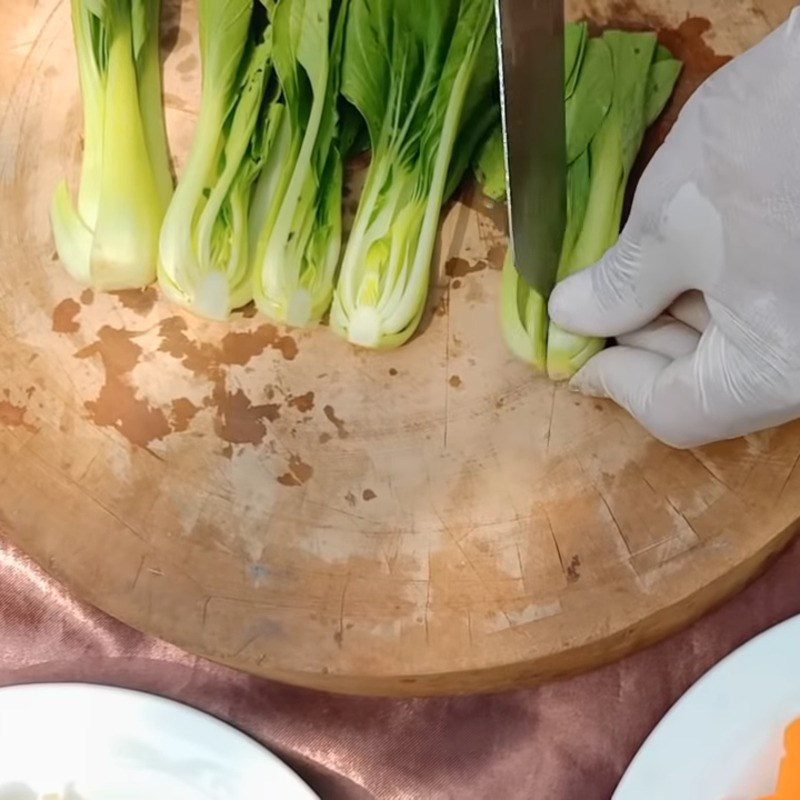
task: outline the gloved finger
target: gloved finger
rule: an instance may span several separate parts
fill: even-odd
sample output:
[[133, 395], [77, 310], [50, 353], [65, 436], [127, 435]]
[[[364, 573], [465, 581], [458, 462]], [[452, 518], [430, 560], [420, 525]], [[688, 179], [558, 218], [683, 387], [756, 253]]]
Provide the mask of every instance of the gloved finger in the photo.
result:
[[673, 360], [689, 355], [695, 351], [700, 341], [700, 333], [695, 329], [668, 315], [662, 315], [652, 322], [634, 332], [616, 337], [619, 345], [636, 348], [653, 352]]
[[654, 437], [674, 447], [689, 448], [744, 435], [787, 422], [800, 416], [800, 399], [785, 388], [778, 372], [765, 363], [757, 364], [712, 323], [703, 335], [695, 352], [672, 361], [659, 353], [623, 346], [614, 347], [593, 358], [573, 379], [571, 387], [586, 394], [612, 399], [631, 413]]
[[701, 291], [693, 290], [682, 294], [670, 308], [668, 312], [671, 316], [697, 331], [703, 333], [711, 322], [711, 316], [704, 296]]
[[573, 378], [570, 383], [570, 388], [587, 396], [610, 399], [625, 409], [647, 427], [645, 417], [649, 417], [649, 407], [653, 388], [659, 377], [674, 361], [664, 355], [634, 347], [616, 346], [605, 350], [590, 360]]
[[550, 299], [549, 309], [551, 318], [565, 330], [588, 336], [613, 337], [638, 329], [667, 309], [683, 293], [692, 289], [705, 289], [721, 272], [725, 252], [722, 222], [718, 211], [693, 182], [687, 181], [675, 186], [680, 176], [679, 161], [685, 136], [678, 136], [666, 144], [650, 164], [637, 191], [630, 220], [618, 242], [597, 264], [568, 278], [556, 287]]
[[630, 332], [645, 325], [665, 310], [682, 289], [660, 280], [653, 281], [643, 276], [640, 260], [640, 246], [623, 235], [617, 245], [610, 250], [599, 263], [568, 278], [557, 286], [551, 296], [549, 306], [550, 317], [560, 327], [570, 332], [586, 336], [611, 337]]
[[612, 399], [624, 408], [656, 438], [669, 445], [678, 448], [688, 448], [727, 438], [740, 433], [729, 429], [730, 420], [721, 412], [714, 414], [698, 380], [698, 371], [695, 367], [700, 347], [695, 353], [673, 361], [660, 354], [636, 348], [620, 346], [608, 349], [591, 360], [573, 379], [571, 387], [585, 394]]

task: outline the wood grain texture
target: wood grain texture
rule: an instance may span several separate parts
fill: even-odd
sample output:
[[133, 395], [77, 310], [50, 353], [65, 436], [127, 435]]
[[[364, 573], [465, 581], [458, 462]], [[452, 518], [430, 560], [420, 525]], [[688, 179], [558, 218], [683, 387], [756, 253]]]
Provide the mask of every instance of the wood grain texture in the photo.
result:
[[[431, 308], [419, 336], [399, 353], [377, 354], [353, 350], [326, 330], [289, 332], [251, 315], [224, 326], [197, 321], [166, 305], [154, 289], [103, 296], [72, 284], [55, 258], [46, 212], [53, 187], [64, 173], [74, 184], [81, 156], [80, 103], [66, 0], [23, 0], [0, 7], [0, 524], [5, 534], [83, 597], [128, 623], [217, 661], [293, 683], [344, 692], [418, 694], [498, 689], [588, 669], [662, 637], [739, 588], [790, 538], [800, 515], [800, 424], [692, 452], [675, 452], [655, 442], [615, 406], [575, 396], [538, 378], [508, 356], [497, 328], [497, 293], [505, 242], [503, 213], [468, 188], [446, 213]], [[762, 37], [789, 12], [789, 0], [660, 0], [602, 3], [572, 3], [571, 13], [620, 24], [653, 26], [689, 62], [681, 98], [708, 72]], [[168, 1], [165, 9], [166, 91], [171, 139], [179, 168], [193, 131], [199, 77], [194, 2]]]

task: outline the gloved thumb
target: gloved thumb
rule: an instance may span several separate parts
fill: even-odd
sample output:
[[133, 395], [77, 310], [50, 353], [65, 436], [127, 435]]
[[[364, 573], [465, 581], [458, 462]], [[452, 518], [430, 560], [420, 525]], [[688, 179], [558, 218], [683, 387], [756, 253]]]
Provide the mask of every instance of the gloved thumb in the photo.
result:
[[[597, 264], [566, 279], [556, 287], [550, 299], [549, 310], [551, 320], [565, 330], [585, 336], [606, 338], [621, 335], [641, 328], [662, 313], [681, 292], [676, 281], [655, 279], [650, 264], [642, 264], [642, 245], [629, 234], [623, 234], [620, 240]], [[667, 275], [673, 271], [667, 268]]]
[[[721, 220], [717, 211], [692, 180], [683, 178], [677, 164], [683, 148], [683, 136], [673, 136], [661, 149], [646, 171], [635, 197], [631, 217], [617, 244], [608, 251], [599, 263], [568, 278], [556, 287], [550, 299], [549, 310], [551, 319], [561, 328], [580, 335], [607, 338], [632, 332], [656, 318], [682, 293], [691, 289], [705, 290], [707, 284], [719, 271], [724, 250]], [[680, 130], [690, 128], [691, 119]]]

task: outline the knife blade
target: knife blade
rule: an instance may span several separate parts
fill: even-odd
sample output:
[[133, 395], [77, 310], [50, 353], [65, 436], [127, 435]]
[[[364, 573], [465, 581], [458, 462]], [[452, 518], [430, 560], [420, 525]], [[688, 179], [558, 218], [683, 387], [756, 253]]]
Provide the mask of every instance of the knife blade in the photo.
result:
[[545, 297], [549, 296], [555, 282], [566, 222], [566, 146], [564, 80], [564, 0], [495, 0], [496, 8], [502, 109], [511, 240], [517, 268], [527, 283]]

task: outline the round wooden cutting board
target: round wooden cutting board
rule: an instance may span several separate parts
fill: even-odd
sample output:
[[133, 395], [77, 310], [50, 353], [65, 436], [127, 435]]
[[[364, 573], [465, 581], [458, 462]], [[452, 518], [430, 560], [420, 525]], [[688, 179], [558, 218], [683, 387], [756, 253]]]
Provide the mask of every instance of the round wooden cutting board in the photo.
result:
[[[431, 310], [418, 337], [401, 351], [383, 354], [354, 350], [326, 330], [285, 331], [249, 313], [226, 325], [204, 323], [172, 309], [154, 290], [101, 295], [73, 284], [54, 255], [47, 213], [51, 193], [63, 174], [75, 185], [81, 153], [81, 111], [67, 0], [20, 0], [0, 7], [0, 523], [3, 533], [82, 597], [126, 622], [195, 652], [250, 672], [298, 684], [344, 692], [418, 694], [498, 689], [590, 668], [664, 636], [743, 585], [791, 536], [800, 517], [800, 424], [687, 453], [661, 446], [614, 405], [582, 398], [538, 378], [508, 355], [498, 330], [497, 296], [505, 247], [504, 212], [468, 188], [446, 214]], [[687, 64], [678, 102], [706, 75], [785, 19], [793, 0], [641, 0], [638, 4], [589, 2], [569, 9], [599, 22], [654, 27]], [[165, 7], [166, 91], [170, 132], [178, 168], [192, 136], [199, 77], [195, 3], [172, 0]]]

